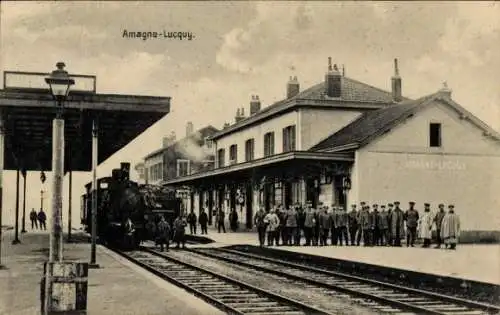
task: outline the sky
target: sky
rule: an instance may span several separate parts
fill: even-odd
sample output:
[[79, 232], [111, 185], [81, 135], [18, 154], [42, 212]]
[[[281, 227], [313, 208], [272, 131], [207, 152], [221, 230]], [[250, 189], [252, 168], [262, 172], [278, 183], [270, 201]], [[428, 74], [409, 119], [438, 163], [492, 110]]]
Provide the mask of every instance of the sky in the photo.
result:
[[[225, 122], [233, 122], [237, 108], [243, 107], [248, 115], [251, 94], [258, 94], [264, 107], [284, 98], [289, 75], [297, 76], [302, 90], [323, 80], [329, 56], [335, 63], [345, 65], [346, 76], [389, 91], [394, 58], [398, 58], [404, 96], [414, 98], [437, 92], [445, 80], [453, 92], [452, 98], [496, 130], [500, 132], [500, 90], [498, 86], [500, 69], [500, 4], [492, 2], [299, 2], [133, 2], [4, 2], [0, 2], [0, 71], [51, 72], [58, 61], [64, 61], [69, 73], [97, 75], [97, 93], [132, 94], [171, 97], [171, 112], [128, 145], [98, 167], [98, 177], [106, 176], [124, 160], [136, 164], [147, 154], [161, 147], [162, 138], [174, 131], [180, 139], [184, 135], [187, 121], [193, 121], [195, 130], [209, 124], [220, 129]], [[40, 205], [40, 188], [50, 197], [51, 176], [49, 172], [43, 188], [37, 172], [28, 173], [26, 206], [27, 210]], [[4, 174], [4, 223], [13, 223], [15, 203], [15, 171]], [[73, 225], [79, 222], [81, 196], [84, 184], [91, 180], [91, 173], [75, 173], [73, 177]], [[192, 39], [143, 39], [123, 37], [124, 31], [182, 32], [192, 35]], [[68, 203], [68, 181], [66, 177], [63, 216], [66, 223]], [[50, 198], [45, 198], [44, 208], [50, 208]], [[138, 176], [132, 172], [132, 180]]]

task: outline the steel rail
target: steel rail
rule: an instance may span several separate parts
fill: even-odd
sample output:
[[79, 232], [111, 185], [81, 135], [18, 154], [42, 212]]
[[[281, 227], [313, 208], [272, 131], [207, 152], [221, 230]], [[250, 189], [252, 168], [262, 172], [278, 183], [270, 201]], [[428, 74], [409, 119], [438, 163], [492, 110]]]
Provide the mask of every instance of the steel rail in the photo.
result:
[[[260, 266], [239, 260], [233, 259], [210, 253], [206, 251], [226, 253], [237, 255], [253, 259], [270, 262], [282, 266], [288, 266], [303, 271], [328, 275], [345, 279], [377, 286], [382, 286], [393, 290], [427, 297], [439, 300], [443, 300], [450, 297], [425, 291], [408, 288], [354, 276], [337, 273], [326, 270], [316, 268], [287, 262], [280, 260], [220, 248], [216, 249], [211, 248], [209, 249], [188, 249], [192, 252], [216, 259], [258, 270], [291, 279], [338, 291], [372, 300], [401, 309], [412, 311], [424, 314], [446, 314], [446, 313], [421, 306], [373, 294], [351, 289], [341, 285], [337, 285], [303, 277], [263, 266]], [[453, 302], [459, 305], [467, 304], [467, 307], [478, 309], [491, 311], [495, 306], [459, 299], [451, 297]]]

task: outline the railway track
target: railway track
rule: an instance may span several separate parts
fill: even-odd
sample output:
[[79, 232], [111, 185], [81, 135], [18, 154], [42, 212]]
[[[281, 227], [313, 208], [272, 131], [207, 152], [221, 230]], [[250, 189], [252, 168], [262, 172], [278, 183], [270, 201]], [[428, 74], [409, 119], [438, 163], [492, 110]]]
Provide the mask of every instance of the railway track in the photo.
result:
[[305, 283], [313, 288], [318, 287], [335, 292], [341, 292], [356, 298], [361, 298], [376, 302], [377, 305], [371, 305], [376, 309], [385, 313], [392, 313], [411, 312], [419, 314], [451, 314], [455, 315], [500, 314], [500, 307], [497, 306], [435, 293], [396, 285], [336, 272], [293, 263], [285, 261], [227, 249], [217, 248], [205, 248], [201, 249], [189, 249], [191, 252], [245, 267], [284, 277]]
[[278, 295], [250, 285], [229, 277], [221, 275], [183, 261], [173, 257], [169, 257], [168, 253], [159, 253], [153, 250], [144, 249], [139, 251], [125, 252], [115, 251], [120, 255], [160, 277], [180, 287], [210, 303], [229, 314], [251, 314], [255, 315], [272, 314], [288, 315], [311, 314], [329, 314], [328, 312], [315, 308], [289, 298]]

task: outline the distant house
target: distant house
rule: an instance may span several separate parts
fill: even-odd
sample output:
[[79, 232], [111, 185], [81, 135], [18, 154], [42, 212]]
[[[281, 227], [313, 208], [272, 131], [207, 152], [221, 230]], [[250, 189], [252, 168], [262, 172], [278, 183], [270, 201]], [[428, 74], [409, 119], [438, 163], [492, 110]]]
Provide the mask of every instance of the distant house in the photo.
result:
[[331, 63], [323, 81], [301, 92], [297, 78], [289, 78], [285, 99], [260, 110], [260, 98], [252, 95], [249, 117], [242, 117], [240, 110], [235, 123], [224, 128], [211, 137], [215, 152], [216, 169], [166, 180], [165, 184], [194, 188], [200, 205], [211, 204], [227, 211], [233, 208], [237, 209], [242, 223], [251, 229], [253, 215], [260, 205], [267, 210], [276, 205], [288, 206], [296, 202], [303, 203], [310, 200], [315, 207], [319, 203], [347, 206], [361, 202], [384, 204], [399, 200], [404, 210], [410, 201], [415, 201], [418, 210], [423, 211], [423, 204], [428, 201], [435, 212], [439, 203], [454, 204], [462, 219], [462, 228], [467, 231], [496, 231], [500, 225], [498, 189], [500, 182], [500, 135], [451, 99], [451, 91], [446, 86], [437, 92], [416, 100], [410, 100], [402, 96], [402, 81], [395, 61], [395, 74], [391, 77], [392, 91], [388, 92], [344, 76]]

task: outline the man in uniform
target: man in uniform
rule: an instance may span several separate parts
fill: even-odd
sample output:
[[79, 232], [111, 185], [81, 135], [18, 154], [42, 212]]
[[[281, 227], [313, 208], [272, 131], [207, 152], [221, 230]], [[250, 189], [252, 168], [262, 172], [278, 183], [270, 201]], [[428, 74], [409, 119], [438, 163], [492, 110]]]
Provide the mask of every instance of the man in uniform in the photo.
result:
[[272, 208], [269, 213], [265, 216], [264, 221], [266, 225], [266, 229], [268, 241], [268, 246], [273, 246], [273, 244], [276, 238], [275, 235], [277, 229], [279, 225], [279, 218], [276, 214], [274, 208]]
[[312, 232], [313, 238], [312, 236], [313, 242], [313, 246], [317, 246], [319, 245], [320, 235], [320, 222], [319, 218], [320, 214], [320, 207], [324, 204], [321, 202], [319, 202], [317, 209], [313, 208], [312, 209], [314, 216], [315, 223], [313, 229], [313, 234]]
[[433, 220], [432, 215], [430, 211], [430, 204], [425, 202], [424, 207], [424, 213], [420, 219], [418, 224], [419, 228], [419, 237], [423, 239], [423, 246], [421, 247], [427, 248], [430, 246], [431, 242], [431, 235]]
[[334, 204], [332, 204], [332, 208], [330, 214], [330, 218], [331, 238], [331, 244], [333, 245], [337, 245], [338, 239], [337, 220], [337, 216], [338, 210], [336, 205]]
[[265, 225], [264, 219], [266, 215], [266, 214], [262, 206], [261, 206], [255, 215], [254, 219], [254, 223], [257, 228], [259, 241], [260, 246], [263, 247], [265, 243], [266, 223]]
[[388, 244], [387, 233], [388, 235], [389, 223], [388, 214], [385, 208], [386, 208], [385, 205], [381, 205], [381, 210], [378, 215], [379, 233], [379, 243], [381, 246], [385, 246]]
[[372, 239], [371, 246], [377, 246], [379, 243], [379, 234], [380, 228], [379, 223], [379, 219], [378, 204], [373, 204], [373, 210], [371, 213], [372, 235]]
[[287, 214], [286, 219], [287, 241], [287, 245], [298, 245], [299, 241], [297, 235], [297, 218], [297, 211], [295, 206], [294, 205], [290, 205]]
[[306, 242], [305, 246], [310, 246], [313, 234], [313, 230], [315, 226], [316, 223], [315, 218], [315, 214], [313, 211], [311, 202], [307, 202], [306, 210], [305, 212], [304, 227]]
[[391, 221], [391, 217], [393, 209], [393, 205], [394, 204], [390, 203], [386, 206], [388, 207], [387, 212], [387, 219], [389, 227], [388, 226], [387, 235], [387, 242], [389, 246], [391, 246], [393, 245], [392, 236]]
[[166, 245], [166, 251], [169, 251], [169, 247], [171, 230], [170, 226], [163, 216], [162, 215], [160, 221], [158, 224], [157, 232], [158, 236], [157, 238], [160, 246], [160, 250], [164, 252], [164, 245]]
[[366, 205], [362, 208], [364, 208], [360, 213], [360, 226], [362, 230], [363, 236], [363, 242], [365, 247], [367, 246], [371, 246], [371, 241], [372, 221], [372, 217], [369, 211], [370, 206]]
[[434, 218], [434, 223], [435, 221], [437, 232], [436, 230], [437, 238], [437, 242], [435, 248], [440, 248], [442, 241], [441, 237], [441, 233], [442, 221], [446, 213], [444, 210], [444, 204], [439, 204], [439, 210], [436, 214]]
[[360, 211], [359, 211], [357, 216], [358, 228], [357, 238], [356, 240], [357, 246], [361, 246], [360, 245], [361, 238], [363, 234], [363, 229], [361, 225], [361, 217], [364, 210], [365, 212], [366, 208], [366, 201], [365, 203], [364, 201], [360, 203]]
[[341, 247], [343, 244], [343, 239], [345, 239], [346, 245], [347, 246], [349, 245], [348, 236], [347, 230], [348, 216], [345, 210], [342, 206], [339, 206], [338, 209], [335, 222], [338, 238], [338, 243]]
[[221, 228], [223, 232], [226, 233], [225, 224], [225, 214], [223, 209], [220, 209], [217, 213], [216, 222], [217, 220], [218, 233], [221, 233]]
[[208, 216], [204, 208], [202, 208], [198, 220], [201, 227], [201, 234], [205, 234], [206, 236], [207, 232]]
[[328, 208], [326, 205], [322, 205], [320, 209], [319, 216], [320, 234], [319, 245], [322, 246], [326, 246], [331, 224], [330, 215], [328, 212]]
[[412, 201], [408, 203], [410, 208], [406, 211], [405, 216], [406, 223], [407, 229], [407, 247], [412, 246], [410, 247], [414, 247], [419, 217], [418, 211], [414, 208], [415, 202]]
[[190, 234], [196, 234], [196, 230], [197, 220], [196, 213], [195, 215], [194, 210], [191, 210], [191, 211], [187, 217], [187, 221], [189, 225], [190, 229]]
[[391, 235], [393, 242], [393, 246], [401, 247], [401, 239], [404, 232], [404, 214], [400, 208], [399, 206], [400, 204], [399, 200], [394, 202], [394, 207], [395, 207], [391, 214], [390, 219], [390, 225]]
[[304, 224], [305, 220], [305, 212], [304, 207], [298, 203], [296, 204], [297, 212], [297, 226], [298, 224], [297, 231], [297, 244], [295, 244], [300, 246], [301, 242], [301, 234], [304, 233], [304, 238], [305, 236]]
[[351, 246], [354, 246], [355, 244], [356, 233], [358, 229], [358, 220], [357, 218], [358, 214], [356, 210], [356, 204], [354, 204], [353, 203], [351, 212], [349, 212], [348, 219], [348, 225], [350, 240]]

